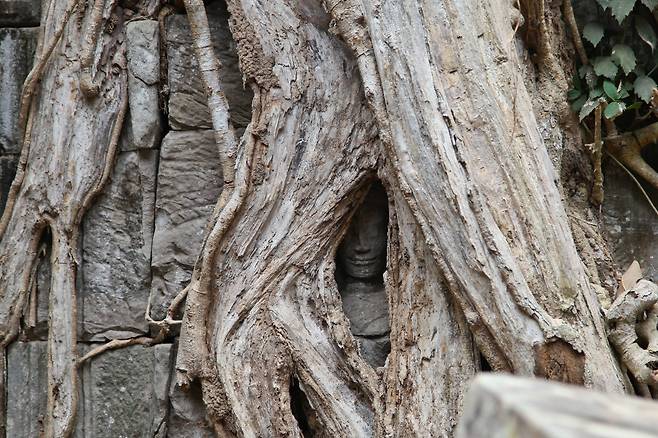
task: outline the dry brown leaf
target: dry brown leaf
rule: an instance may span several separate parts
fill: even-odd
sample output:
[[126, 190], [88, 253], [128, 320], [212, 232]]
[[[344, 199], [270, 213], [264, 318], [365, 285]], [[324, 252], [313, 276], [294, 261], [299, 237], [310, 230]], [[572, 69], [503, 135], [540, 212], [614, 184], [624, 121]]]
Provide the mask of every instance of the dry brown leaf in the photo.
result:
[[635, 259], [622, 276], [620, 284], [618, 289], [617, 294], [618, 295], [633, 288], [638, 281], [643, 277], [639, 263]]

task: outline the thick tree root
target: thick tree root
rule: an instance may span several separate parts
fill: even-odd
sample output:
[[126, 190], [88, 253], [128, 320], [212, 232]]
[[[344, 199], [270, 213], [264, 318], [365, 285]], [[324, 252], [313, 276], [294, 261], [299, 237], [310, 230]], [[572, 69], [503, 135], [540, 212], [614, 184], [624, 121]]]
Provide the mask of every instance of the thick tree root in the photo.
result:
[[220, 79], [221, 64], [214, 52], [210, 30], [203, 0], [184, 0], [185, 7], [189, 20], [195, 47], [195, 52], [202, 78], [205, 87], [212, 120], [213, 129], [219, 150], [222, 165], [225, 190], [232, 185], [234, 179], [237, 149], [237, 143], [233, 128], [230, 122], [229, 106], [221, 86]]
[[14, 205], [25, 176], [25, 171], [30, 150], [30, 140], [29, 123], [28, 119], [33, 97], [39, 84], [51, 54], [59, 42], [70, 18], [72, 14], [75, 10], [80, 0], [69, 0], [66, 10], [60, 20], [58, 27], [53, 36], [48, 43], [42, 45], [45, 47], [39, 55], [32, 69], [24, 82], [21, 94], [17, 128], [19, 132], [18, 138], [22, 139], [22, 146], [16, 174], [10, 188], [7, 198], [6, 204], [0, 220], [0, 239], [3, 236], [13, 212]]
[[[79, 50], [79, 29], [68, 24], [79, 0], [70, 0], [66, 6], [53, 3], [43, 28], [47, 43], [42, 43], [42, 50], [23, 88], [19, 121], [24, 140], [17, 175], [12, 185], [1, 223], [0, 257], [5, 261], [0, 266], [0, 346], [3, 350], [17, 336], [22, 316], [27, 313], [28, 326], [34, 317], [28, 308], [29, 287], [35, 283], [35, 266], [43, 232], [48, 226], [52, 234], [50, 302], [49, 307], [47, 413], [45, 427], [45, 437], [67, 437], [73, 432], [78, 401], [76, 278], [79, 228], [84, 215], [111, 175], [127, 105], [126, 69], [119, 29], [107, 39], [105, 63], [98, 68], [104, 69], [103, 98], [87, 102], [81, 100], [78, 86], [85, 88], [80, 70], [84, 67], [74, 63], [62, 63], [63, 56], [54, 57], [52, 69], [45, 68], [52, 55]], [[101, 10], [90, 11], [90, 27], [93, 34], [86, 39], [95, 48], [104, 5], [97, 2]], [[72, 111], [58, 111], [61, 102], [49, 95], [56, 89], [61, 93], [68, 94], [67, 104]], [[40, 101], [32, 101], [39, 83], [45, 83]], [[53, 137], [53, 130], [42, 129], [45, 122], [57, 127], [59, 136]], [[92, 59], [98, 53], [92, 49]], [[32, 157], [28, 166], [28, 156]]]
[[[638, 383], [654, 388], [658, 382], [658, 331], [656, 327], [657, 316], [655, 306], [658, 301], [658, 285], [646, 280], [640, 280], [633, 288], [621, 294], [612, 304], [606, 314], [607, 321], [610, 327], [609, 339], [621, 357], [621, 361]], [[647, 343], [646, 349], [638, 344], [638, 334], [640, 335], [640, 339]]]

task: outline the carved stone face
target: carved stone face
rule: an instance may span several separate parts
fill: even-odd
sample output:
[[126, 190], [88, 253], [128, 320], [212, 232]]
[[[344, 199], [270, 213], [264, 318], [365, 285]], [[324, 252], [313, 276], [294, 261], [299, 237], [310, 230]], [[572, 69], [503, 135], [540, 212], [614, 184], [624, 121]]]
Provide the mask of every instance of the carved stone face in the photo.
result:
[[374, 186], [367, 195], [365, 201], [354, 216], [347, 233], [338, 249], [337, 258], [345, 273], [350, 277], [365, 280], [376, 279], [382, 275], [386, 266], [386, 255], [388, 212], [386, 195], [384, 189], [380, 186]]

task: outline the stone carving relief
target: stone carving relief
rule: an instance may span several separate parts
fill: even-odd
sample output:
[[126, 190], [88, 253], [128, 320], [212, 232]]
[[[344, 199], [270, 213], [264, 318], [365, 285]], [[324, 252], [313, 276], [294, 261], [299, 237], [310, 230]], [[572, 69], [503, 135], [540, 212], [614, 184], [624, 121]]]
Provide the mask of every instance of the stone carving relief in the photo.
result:
[[364, 201], [355, 214], [347, 232], [337, 251], [337, 268], [336, 277], [343, 304], [344, 311], [350, 322], [351, 331], [359, 344], [362, 356], [373, 367], [383, 366], [390, 351], [388, 298], [384, 287], [383, 274], [386, 268], [386, 259], [388, 216], [388, 203], [386, 193], [381, 184], [376, 183], [370, 189]]

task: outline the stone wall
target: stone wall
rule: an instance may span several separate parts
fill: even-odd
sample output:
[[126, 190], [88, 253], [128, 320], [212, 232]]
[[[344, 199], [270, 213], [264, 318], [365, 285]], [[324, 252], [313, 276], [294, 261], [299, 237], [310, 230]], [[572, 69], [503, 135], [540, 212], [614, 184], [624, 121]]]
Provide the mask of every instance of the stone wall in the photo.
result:
[[[161, 35], [156, 10], [152, 9], [149, 20], [136, 13], [126, 26], [128, 70], [129, 108], [120, 142], [120, 149], [111, 179], [83, 221], [78, 286], [78, 350], [81, 355], [103, 342], [149, 334], [151, 330], [144, 317], [150, 300], [152, 318], [162, 318], [170, 300], [188, 283], [209, 217], [221, 191], [222, 178], [218, 152], [212, 133], [210, 115], [192, 48], [191, 33], [185, 15], [175, 13], [164, 19], [165, 35]], [[76, 437], [212, 437], [198, 387], [184, 393], [172, 380], [177, 338], [171, 337], [166, 343], [150, 347], [135, 346], [105, 353], [83, 365]], [[43, 425], [46, 403], [46, 351], [49, 280], [49, 248], [43, 248], [35, 289], [31, 301], [32, 311], [21, 330], [20, 338], [8, 349], [5, 382], [7, 390], [6, 437], [37, 437]], [[40, 0], [0, 0], [0, 189], [0, 207], [4, 206], [22, 144], [15, 129], [21, 86], [32, 65], [37, 44], [40, 9]], [[220, 1], [207, 5], [216, 53], [224, 65], [222, 80], [232, 111], [232, 122], [240, 133], [251, 119], [251, 92], [244, 89], [235, 54], [235, 44], [228, 29], [228, 14]]]

